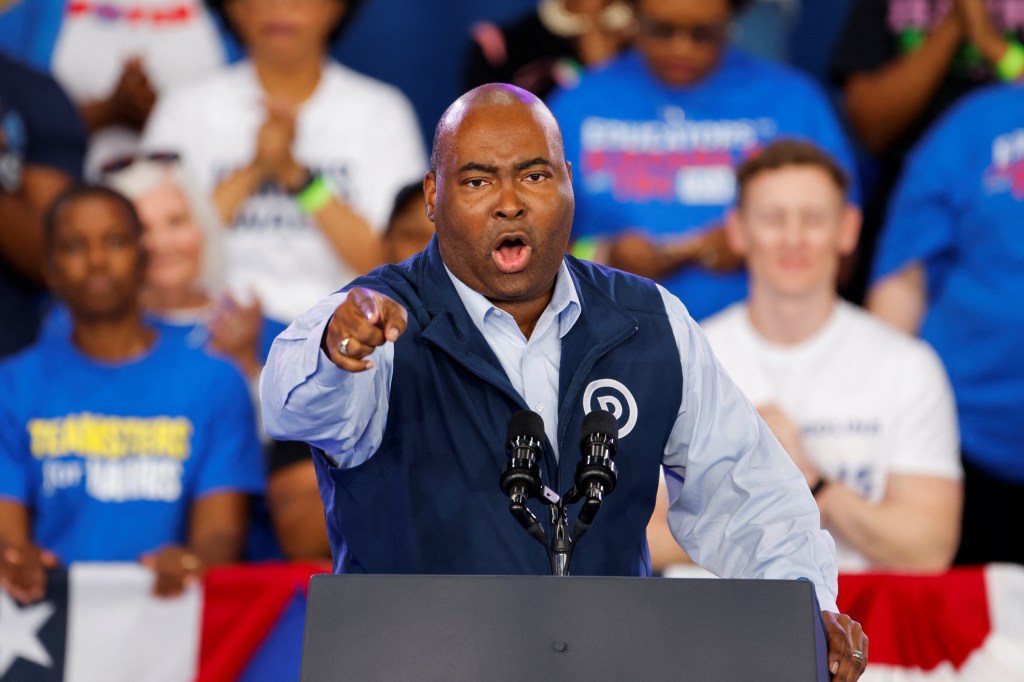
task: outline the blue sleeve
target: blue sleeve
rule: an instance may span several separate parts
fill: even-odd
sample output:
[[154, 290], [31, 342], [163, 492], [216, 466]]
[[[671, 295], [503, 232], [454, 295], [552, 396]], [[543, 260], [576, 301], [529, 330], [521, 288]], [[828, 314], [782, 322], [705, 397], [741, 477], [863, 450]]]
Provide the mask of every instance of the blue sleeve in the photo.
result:
[[19, 424], [14, 409], [17, 394], [10, 380], [10, 373], [6, 367], [0, 373], [0, 498], [5, 498], [29, 506], [31, 497], [28, 473], [24, 464], [27, 453], [27, 444], [24, 437], [25, 429], [24, 424]]
[[217, 491], [235, 491], [256, 494], [264, 492], [266, 479], [262, 448], [256, 428], [254, 403], [242, 377], [230, 364], [218, 364], [211, 380], [211, 392], [205, 419], [208, 432], [203, 440], [204, 452], [200, 453], [200, 468], [196, 479], [195, 498]]
[[65, 14], [65, 0], [13, 0], [0, 14], [0, 42], [4, 52], [43, 71], [49, 71], [53, 51]]
[[958, 209], [956, 204], [957, 184], [962, 181], [958, 173], [950, 169], [962, 168], [962, 153], [968, 146], [963, 139], [964, 132], [958, 122], [958, 116], [940, 124], [928, 134], [911, 154], [894, 192], [880, 239], [872, 269], [871, 283], [897, 272], [914, 262], [920, 262], [929, 267], [929, 288], [935, 286], [935, 265], [946, 258], [954, 248]]

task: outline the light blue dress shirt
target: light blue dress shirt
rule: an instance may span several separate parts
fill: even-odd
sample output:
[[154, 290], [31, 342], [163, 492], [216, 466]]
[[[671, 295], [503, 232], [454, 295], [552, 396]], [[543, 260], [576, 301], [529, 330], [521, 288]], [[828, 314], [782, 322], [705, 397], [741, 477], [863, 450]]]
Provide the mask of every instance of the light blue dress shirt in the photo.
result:
[[[821, 608], [836, 612], [837, 574], [834, 540], [820, 526], [820, 514], [802, 475], [749, 402], [718, 365], [702, 332], [676, 297], [659, 287], [679, 352], [684, 375], [682, 405], [662, 456], [670, 503], [668, 519], [674, 537], [696, 563], [719, 576], [731, 578], [808, 579], [814, 583]], [[327, 324], [346, 294], [339, 293], [322, 300], [276, 339], [261, 378], [262, 413], [267, 432], [274, 438], [304, 441], [322, 449], [338, 467], [354, 467], [371, 457], [382, 441], [388, 410], [395, 346], [387, 342], [370, 355], [374, 368], [355, 374], [336, 367], [319, 348]], [[566, 264], [561, 264], [552, 298], [528, 340], [511, 317], [448, 272], [464, 306], [500, 361], [513, 386], [532, 409], [542, 415], [549, 442], [556, 448], [558, 383], [562, 338], [581, 316], [580, 300]]]

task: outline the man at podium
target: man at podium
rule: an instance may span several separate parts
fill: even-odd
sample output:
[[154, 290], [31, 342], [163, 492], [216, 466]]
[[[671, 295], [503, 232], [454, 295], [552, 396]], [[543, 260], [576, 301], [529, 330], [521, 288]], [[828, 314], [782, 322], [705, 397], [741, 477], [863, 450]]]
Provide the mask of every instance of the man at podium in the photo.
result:
[[669, 522], [674, 535], [691, 557], [716, 574], [732, 578], [810, 579], [814, 585], [829, 636], [829, 667], [839, 680], [857, 680], [866, 665], [867, 639], [858, 623], [836, 612], [837, 574], [833, 539], [820, 528], [819, 513], [805, 481], [763, 421], [720, 367], [682, 302], [651, 281], [566, 256], [574, 208], [570, 169], [555, 118], [537, 97], [512, 86], [492, 84], [472, 90], [449, 107], [438, 124], [423, 192], [437, 235], [423, 252], [399, 265], [384, 266], [318, 303], [277, 338], [261, 379], [261, 396], [267, 433], [276, 438], [305, 441], [312, 446], [337, 573], [547, 574], [548, 558], [510, 517], [498, 479], [505, 462], [505, 427], [512, 413], [528, 408], [542, 416], [545, 439], [537, 464], [545, 482], [562, 491], [572, 483], [577, 457], [573, 454], [585, 415], [596, 408], [611, 411], [618, 420], [617, 486], [585, 539], [572, 550], [574, 575], [650, 575], [650, 560], [645, 538], [662, 467], [671, 483]]

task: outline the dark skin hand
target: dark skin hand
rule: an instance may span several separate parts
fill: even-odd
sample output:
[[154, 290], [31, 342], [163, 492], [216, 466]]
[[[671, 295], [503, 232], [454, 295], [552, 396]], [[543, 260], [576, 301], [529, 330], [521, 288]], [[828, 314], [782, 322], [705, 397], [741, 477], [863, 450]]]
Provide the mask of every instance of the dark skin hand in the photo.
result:
[[177, 596], [183, 592], [186, 587], [197, 582], [201, 577], [205, 567], [201, 559], [186, 547], [175, 545], [169, 545], [163, 547], [155, 553], [143, 555], [140, 560], [141, 564], [155, 571], [156, 575], [154, 586], [154, 592], [157, 596], [166, 598]]
[[[859, 623], [844, 614], [822, 611], [828, 642], [828, 654], [829, 668], [835, 682], [853, 682], [861, 677], [867, 665], [868, 655], [868, 639]], [[860, 658], [852, 654], [856, 651], [860, 651], [864, 657]]]
[[26, 604], [40, 600], [45, 596], [48, 570], [55, 568], [60, 564], [53, 553], [30, 543], [22, 546], [7, 546], [0, 550], [0, 587], [8, 592], [15, 600]]
[[[364, 359], [378, 347], [389, 341], [394, 342], [405, 331], [407, 324], [407, 313], [405, 308], [384, 294], [366, 288], [353, 288], [345, 300], [334, 312], [325, 330], [322, 347], [332, 362], [340, 368], [350, 372], [359, 372], [374, 367], [372, 361]], [[342, 354], [338, 347], [344, 338], [349, 338], [346, 348], [347, 354]]]
[[608, 265], [645, 277], [657, 280], [687, 266], [700, 265], [714, 272], [728, 272], [738, 269], [743, 263], [743, 258], [732, 250], [727, 241], [724, 228], [717, 226], [711, 229], [663, 243], [655, 242], [647, 233], [637, 230], [627, 231], [615, 239], [610, 246], [608, 256]]
[[119, 79], [112, 93], [106, 99], [90, 103], [81, 107], [82, 116], [91, 132], [108, 126], [120, 124], [137, 131], [143, 129], [156, 100], [156, 94], [143, 65], [141, 58], [135, 56], [126, 60]]

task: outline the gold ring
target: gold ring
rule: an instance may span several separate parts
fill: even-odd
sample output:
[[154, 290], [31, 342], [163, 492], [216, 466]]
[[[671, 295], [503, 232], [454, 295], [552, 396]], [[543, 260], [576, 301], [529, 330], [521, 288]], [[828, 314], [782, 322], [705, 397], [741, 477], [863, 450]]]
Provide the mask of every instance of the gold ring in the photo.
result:
[[349, 354], [347, 350], [347, 346], [351, 340], [351, 337], [347, 336], [338, 343], [337, 348], [338, 352], [345, 357], [349, 357]]

